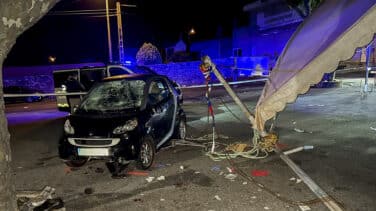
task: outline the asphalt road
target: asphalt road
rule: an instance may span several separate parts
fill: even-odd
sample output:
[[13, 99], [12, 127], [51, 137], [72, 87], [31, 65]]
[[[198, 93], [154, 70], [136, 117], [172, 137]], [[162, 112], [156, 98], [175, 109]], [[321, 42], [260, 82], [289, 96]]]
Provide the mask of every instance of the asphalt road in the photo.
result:
[[[47, 185], [56, 188], [56, 196], [61, 197], [65, 203], [67, 210], [246, 210], [300, 210], [291, 202], [311, 200], [315, 198], [303, 181], [299, 183], [292, 179], [297, 177], [284, 162], [272, 153], [267, 160], [254, 160], [239, 158], [234, 160], [237, 166], [249, 176], [253, 170], [265, 170], [269, 175], [260, 177], [250, 176], [255, 180], [263, 184], [277, 195], [288, 200], [281, 200], [254, 183], [238, 175], [233, 181], [225, 178], [228, 173], [227, 167], [231, 167], [227, 161], [215, 162], [205, 155], [204, 150], [198, 147], [180, 146], [173, 148], [166, 148], [158, 152], [155, 165], [147, 174], [154, 177], [165, 176], [165, 180], [160, 181], [146, 182], [146, 176], [129, 176], [123, 179], [113, 179], [102, 161], [92, 161], [87, 165], [78, 169], [67, 169], [57, 156], [57, 142], [62, 133], [62, 127], [66, 113], [56, 112], [53, 103], [7, 106], [13, 158], [13, 166], [17, 190], [38, 190]], [[290, 156], [312, 179], [341, 204], [345, 210], [376, 210], [376, 167], [374, 163], [376, 159], [376, 108], [374, 104], [376, 97], [375, 93], [369, 93], [368, 98], [362, 98], [357, 84], [351, 84], [342, 88], [324, 89], [314, 89], [289, 106], [278, 117], [276, 130], [279, 134], [280, 142], [287, 149], [305, 145], [314, 145], [314, 150], [296, 153]], [[223, 143], [250, 142], [251, 130], [244, 116], [235, 104], [223, 94], [213, 100], [216, 116], [216, 130], [222, 137], [216, 140]], [[211, 129], [207, 122], [206, 103], [198, 93], [193, 97], [187, 98], [184, 107], [187, 114], [189, 127], [188, 136], [195, 138], [208, 134]], [[239, 94], [251, 110], [255, 105], [260, 89], [238, 89]], [[313, 210], [326, 210], [321, 202], [307, 205]], [[131, 163], [127, 171], [136, 171]], [[30, 119], [30, 121], [23, 121], [19, 119]]]

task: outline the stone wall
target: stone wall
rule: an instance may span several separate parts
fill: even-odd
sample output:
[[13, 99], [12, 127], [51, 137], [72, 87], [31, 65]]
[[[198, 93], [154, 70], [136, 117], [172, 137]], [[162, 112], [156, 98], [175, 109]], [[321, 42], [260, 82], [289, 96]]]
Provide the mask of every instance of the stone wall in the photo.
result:
[[[4, 68], [4, 87], [13, 86], [20, 86], [29, 88], [29, 89], [44, 93], [50, 93], [54, 92], [54, 85], [52, 73], [52, 70], [41, 71], [41, 68], [34, 72], [29, 72], [33, 70], [25, 71], [21, 67], [19, 71], [15, 66], [11, 68]], [[204, 84], [204, 78], [199, 69], [200, 61], [195, 61], [191, 62], [187, 62], [151, 65], [147, 66], [149, 67], [159, 74], [168, 76], [170, 79], [175, 81], [184, 86]], [[237, 66], [243, 68], [254, 69], [259, 64], [266, 72], [267, 70], [268, 61], [266, 57], [239, 57], [237, 60]], [[222, 59], [214, 59], [213, 61], [222, 74], [226, 79], [231, 81], [233, 79], [232, 68], [234, 65], [234, 58], [226, 58]], [[240, 76], [248, 77], [254, 71], [250, 70], [240, 70], [239, 72]], [[212, 81], [217, 82], [216, 78], [214, 76]], [[263, 73], [267, 75], [267, 72]], [[22, 75], [21, 72], [24, 72]]]
[[[204, 78], [202, 74], [199, 69], [200, 61], [195, 61], [193, 62], [171, 63], [167, 64], [151, 65], [147, 66], [149, 67], [159, 74], [168, 76], [171, 79], [177, 82], [183, 86], [198, 85], [204, 83]], [[259, 64], [262, 69], [264, 74], [268, 74], [268, 59], [265, 57], [238, 57], [237, 60], [237, 67], [241, 68], [252, 69], [250, 70], [239, 70], [239, 76], [248, 77], [253, 73], [255, 68]], [[234, 58], [227, 58], [223, 59], [214, 59], [213, 61], [217, 66], [217, 68], [226, 79], [227, 80], [232, 80], [233, 76], [232, 68], [234, 65]], [[214, 76], [214, 82], [218, 82]]]
[[34, 90], [43, 93], [50, 93], [54, 92], [54, 86], [52, 73], [48, 75], [42, 75], [26, 76], [22, 76], [6, 78], [3, 79], [3, 86], [5, 87], [14, 86], [18, 86], [25, 87], [31, 90]]

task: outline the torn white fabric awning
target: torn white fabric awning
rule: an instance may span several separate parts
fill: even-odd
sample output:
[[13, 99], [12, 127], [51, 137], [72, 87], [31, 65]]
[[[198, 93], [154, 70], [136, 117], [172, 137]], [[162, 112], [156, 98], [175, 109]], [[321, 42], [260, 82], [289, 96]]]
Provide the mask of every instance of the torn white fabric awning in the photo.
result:
[[299, 94], [304, 94], [309, 90], [310, 86], [319, 82], [322, 78], [324, 73], [333, 72], [337, 67], [339, 61], [346, 60], [352, 57], [356, 48], [367, 45], [372, 39], [376, 30], [376, 0], [332, 0], [326, 1], [309, 17], [302, 23], [290, 39], [280, 56], [275, 67], [271, 73], [269, 81], [266, 84], [257, 104], [255, 115], [256, 126], [253, 127], [260, 131], [264, 131], [265, 122], [275, 116], [277, 112], [282, 111], [288, 103], [294, 102]]

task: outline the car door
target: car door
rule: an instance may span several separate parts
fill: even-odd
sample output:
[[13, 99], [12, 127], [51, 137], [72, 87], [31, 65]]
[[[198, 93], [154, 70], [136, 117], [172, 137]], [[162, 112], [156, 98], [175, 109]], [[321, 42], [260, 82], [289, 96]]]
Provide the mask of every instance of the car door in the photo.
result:
[[152, 116], [151, 119], [152, 127], [154, 135], [158, 140], [158, 142], [164, 139], [170, 130], [174, 116], [174, 100], [167, 82], [164, 79], [161, 78], [151, 81], [148, 92], [148, 100], [151, 107]]

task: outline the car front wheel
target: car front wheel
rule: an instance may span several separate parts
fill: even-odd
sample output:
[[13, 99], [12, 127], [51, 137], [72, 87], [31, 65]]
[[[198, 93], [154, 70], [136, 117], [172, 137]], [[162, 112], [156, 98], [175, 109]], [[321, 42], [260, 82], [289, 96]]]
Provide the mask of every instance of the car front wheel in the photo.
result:
[[155, 151], [155, 145], [153, 139], [149, 136], [147, 136], [143, 138], [140, 145], [138, 162], [140, 167], [141, 168], [145, 170], [151, 167], [154, 161], [156, 149]]
[[186, 122], [185, 118], [181, 118], [178, 125], [175, 129], [173, 137], [175, 139], [179, 139], [184, 140], [186, 137]]

